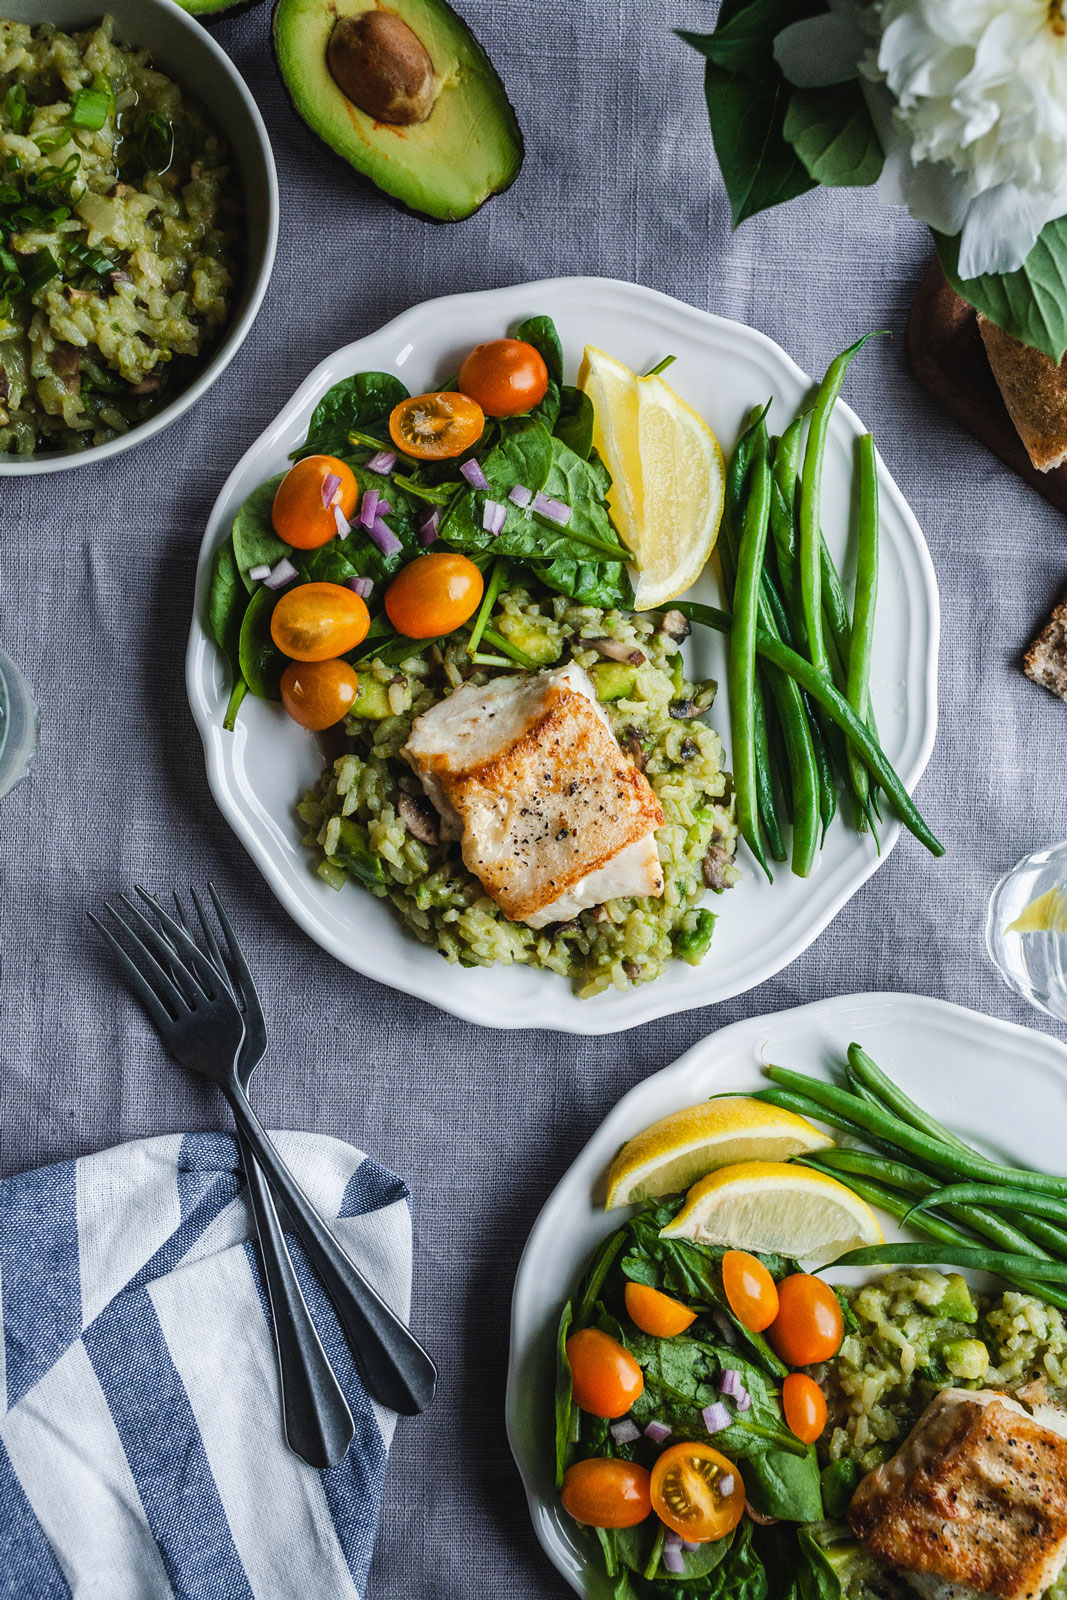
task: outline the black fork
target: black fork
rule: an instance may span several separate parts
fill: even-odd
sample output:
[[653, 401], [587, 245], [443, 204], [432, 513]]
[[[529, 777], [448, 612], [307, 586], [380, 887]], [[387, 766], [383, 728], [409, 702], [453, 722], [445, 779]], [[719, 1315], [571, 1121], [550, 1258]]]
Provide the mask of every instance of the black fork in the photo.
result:
[[[293, 1226], [328, 1291], [369, 1393], [388, 1408], [409, 1416], [426, 1408], [434, 1396], [437, 1374], [432, 1360], [353, 1262], [286, 1167], [248, 1101], [236, 1067], [245, 1033], [245, 1021], [225, 978], [180, 925], [157, 902], [149, 900], [163, 931], [147, 918], [130, 898], [121, 896], [129, 922], [110, 904], [106, 907], [138, 953], [139, 967], [98, 917], [91, 918], [112, 949], [170, 1053], [181, 1064], [210, 1078], [223, 1090], [240, 1131], [244, 1133], [276, 1195], [284, 1201]], [[176, 961], [180, 969], [181, 987], [164, 967]], [[224, 923], [231, 954], [239, 948]]]

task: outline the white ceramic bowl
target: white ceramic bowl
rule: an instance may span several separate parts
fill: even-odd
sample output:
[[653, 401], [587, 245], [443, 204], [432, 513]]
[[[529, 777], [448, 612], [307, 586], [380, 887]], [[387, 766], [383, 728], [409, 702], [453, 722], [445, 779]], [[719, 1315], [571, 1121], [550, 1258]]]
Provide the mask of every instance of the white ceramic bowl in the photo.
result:
[[[574, 378], [586, 342], [609, 350], [641, 372], [672, 352], [671, 385], [703, 415], [729, 450], [750, 407], [772, 395], [771, 430], [781, 429], [810, 391], [810, 380], [778, 345], [750, 328], [695, 309], [645, 287], [612, 280], [574, 277], [428, 301], [321, 362], [235, 468], [214, 507], [202, 547], [187, 662], [187, 690], [205, 748], [209, 781], [221, 809], [286, 908], [322, 947], [354, 969], [487, 1026], [549, 1028], [592, 1034], [625, 1029], [659, 1016], [724, 1000], [765, 980], [799, 955], [888, 855], [901, 834], [901, 823], [887, 810], [880, 856], [872, 838], [835, 821], [809, 881], [781, 869], [769, 885], [746, 850], [740, 853], [744, 879], [726, 894], [706, 898], [718, 919], [710, 953], [698, 968], [676, 960], [656, 982], [582, 1001], [552, 972], [519, 965], [464, 969], [450, 964], [404, 929], [390, 905], [351, 883], [337, 893], [317, 878], [293, 807], [324, 769], [321, 745], [273, 704], [247, 696], [233, 734], [222, 728], [229, 688], [226, 664], [202, 625], [212, 558], [248, 493], [288, 465], [288, 453], [304, 440], [311, 411], [326, 390], [345, 376], [367, 369], [391, 370], [416, 393], [457, 368], [472, 343], [501, 335], [523, 316], [547, 312], [560, 330], [568, 378]], [[884, 465], [879, 467], [883, 551], [872, 667], [872, 696], [884, 749], [910, 790], [926, 766], [935, 736], [939, 606], [933, 567], [919, 526]], [[823, 526], [836, 558], [851, 572], [850, 509], [855, 439], [864, 431], [854, 412], [839, 404], [831, 422], [823, 484]], [[699, 627], [685, 646], [692, 673], [726, 683], [724, 641]], [[720, 694], [709, 719], [724, 738], [728, 766], [732, 766], [726, 697]], [[698, 597], [715, 599], [713, 582], [702, 578]]]
[[119, 437], [81, 451], [43, 454], [33, 458], [0, 457], [0, 476], [20, 476], [52, 472], [106, 459], [149, 439], [188, 410], [211, 387], [237, 353], [259, 309], [272, 271], [278, 232], [278, 183], [269, 137], [257, 107], [239, 72], [204, 27], [170, 0], [28, 0], [4, 0], [5, 17], [38, 25], [47, 20], [66, 30], [90, 27], [106, 12], [115, 18], [115, 39], [123, 45], [148, 47], [156, 66], [207, 107], [211, 117], [227, 141], [242, 186], [244, 202], [243, 277], [226, 328], [190, 384], [157, 413]]
[[[535, 1531], [549, 1558], [578, 1594], [589, 1600], [610, 1600], [611, 1587], [576, 1525], [563, 1512], [554, 1486], [553, 1405], [555, 1335], [561, 1309], [599, 1241], [624, 1221], [628, 1212], [606, 1213], [593, 1197], [619, 1145], [662, 1116], [727, 1090], [750, 1092], [766, 1085], [760, 1065], [771, 1062], [826, 1079], [832, 1076], [852, 1041], [860, 1043], [900, 1086], [942, 1122], [998, 1160], [1062, 1172], [1064, 1132], [1067, 1127], [1067, 1048], [1054, 1038], [934, 999], [911, 995], [868, 993], [836, 997], [771, 1015], [747, 1019], [706, 1037], [675, 1063], [637, 1085], [613, 1109], [549, 1197], [527, 1240], [514, 1285], [506, 1409], [508, 1437], [525, 1487]], [[861, 1283], [870, 1271], [842, 1269], [839, 1277]], [[887, 1237], [900, 1238], [902, 1233], [883, 1217]]]

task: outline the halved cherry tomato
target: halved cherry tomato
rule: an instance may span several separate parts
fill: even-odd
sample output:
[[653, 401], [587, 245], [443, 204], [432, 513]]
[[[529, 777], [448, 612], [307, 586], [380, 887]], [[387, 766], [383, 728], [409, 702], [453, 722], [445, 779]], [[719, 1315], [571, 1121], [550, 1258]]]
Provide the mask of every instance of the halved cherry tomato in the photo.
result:
[[548, 384], [548, 371], [543, 358], [534, 346], [523, 341], [505, 338], [486, 342], [476, 347], [463, 362], [458, 379], [460, 389], [478, 403], [486, 415], [497, 419], [529, 411], [543, 400]]
[[[275, 532], [290, 546], [301, 549], [319, 548], [338, 534], [335, 510], [339, 509], [345, 518], [350, 520], [355, 511], [358, 497], [358, 485], [350, 468], [338, 458], [327, 455], [311, 455], [295, 463], [279, 484], [272, 506], [272, 521]], [[336, 486], [325, 483], [331, 476], [341, 480]], [[327, 487], [333, 491], [324, 498]]]
[[424, 394], [406, 399], [393, 409], [389, 422], [390, 435], [399, 450], [417, 459], [432, 460], [450, 458], [461, 454], [476, 442], [484, 430], [485, 418], [482, 409], [475, 400], [465, 394], [451, 391]]
[[655, 1462], [651, 1475], [650, 1491], [653, 1508], [663, 1523], [688, 1542], [701, 1543], [721, 1539], [736, 1527], [745, 1509], [745, 1489], [741, 1474], [730, 1460], [712, 1447], [698, 1442], [681, 1442], [666, 1449]]
[[624, 1292], [625, 1305], [631, 1320], [643, 1331], [656, 1337], [669, 1338], [682, 1332], [695, 1321], [696, 1314], [682, 1303], [654, 1288], [635, 1282], [627, 1282]]
[[728, 1250], [723, 1256], [721, 1266], [724, 1290], [730, 1308], [744, 1327], [755, 1332], [762, 1331], [772, 1323], [778, 1311], [778, 1292], [770, 1272], [758, 1258], [745, 1251]]
[[564, 1509], [576, 1520], [588, 1526], [606, 1528], [621, 1528], [633, 1526], [645, 1520], [651, 1513], [648, 1471], [642, 1466], [619, 1459], [593, 1458], [575, 1463], [565, 1472], [561, 1493]]
[[386, 590], [384, 601], [387, 615], [400, 634], [417, 639], [435, 638], [452, 632], [472, 616], [481, 602], [484, 587], [482, 575], [473, 562], [459, 553], [441, 551], [419, 556], [400, 571]]
[[838, 1351], [843, 1337], [843, 1316], [840, 1305], [832, 1289], [821, 1278], [799, 1272], [784, 1279], [778, 1284], [779, 1307], [777, 1316], [767, 1330], [770, 1343], [781, 1359], [791, 1366], [801, 1367], [828, 1360]]
[[823, 1433], [827, 1419], [827, 1406], [824, 1394], [819, 1385], [807, 1374], [795, 1372], [785, 1378], [782, 1387], [782, 1401], [786, 1422], [793, 1433], [804, 1443], [814, 1443]]
[[282, 703], [292, 719], [309, 730], [320, 731], [334, 725], [344, 717], [355, 702], [358, 691], [358, 678], [351, 666], [343, 660], [329, 659], [311, 662], [292, 660], [282, 673], [280, 684]]
[[589, 1327], [576, 1332], [566, 1343], [566, 1355], [571, 1371], [574, 1399], [579, 1408], [593, 1415], [611, 1419], [625, 1415], [643, 1391], [644, 1378], [638, 1363], [622, 1344], [600, 1329]]
[[367, 634], [370, 618], [365, 602], [355, 592], [337, 584], [314, 582], [289, 589], [281, 595], [273, 611], [270, 627], [274, 643], [283, 654], [301, 662], [320, 662], [343, 655], [355, 648]]

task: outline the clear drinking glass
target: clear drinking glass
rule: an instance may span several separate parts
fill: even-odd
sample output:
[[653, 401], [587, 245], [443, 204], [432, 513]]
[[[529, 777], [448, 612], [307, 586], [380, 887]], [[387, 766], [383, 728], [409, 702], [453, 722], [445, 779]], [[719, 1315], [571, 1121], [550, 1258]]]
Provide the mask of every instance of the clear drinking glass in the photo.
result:
[[30, 771], [36, 753], [38, 730], [38, 712], [29, 684], [5, 652], [0, 648], [0, 800]]
[[1036, 1007], [1062, 1021], [1067, 1021], [1067, 841], [1038, 851], [1020, 861], [999, 881], [990, 898], [985, 939], [990, 956], [1009, 985]]

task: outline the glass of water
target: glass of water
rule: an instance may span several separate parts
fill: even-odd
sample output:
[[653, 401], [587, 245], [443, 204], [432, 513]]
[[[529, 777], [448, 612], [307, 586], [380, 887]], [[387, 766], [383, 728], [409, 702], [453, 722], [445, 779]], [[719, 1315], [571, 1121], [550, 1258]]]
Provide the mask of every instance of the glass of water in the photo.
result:
[[0, 800], [30, 771], [37, 748], [38, 712], [28, 683], [4, 651], [0, 648]]
[[1067, 841], [1038, 851], [1018, 862], [997, 884], [990, 899], [986, 927], [986, 939], [989, 955], [1009, 985], [1036, 1007], [1062, 1021], [1067, 1021]]

